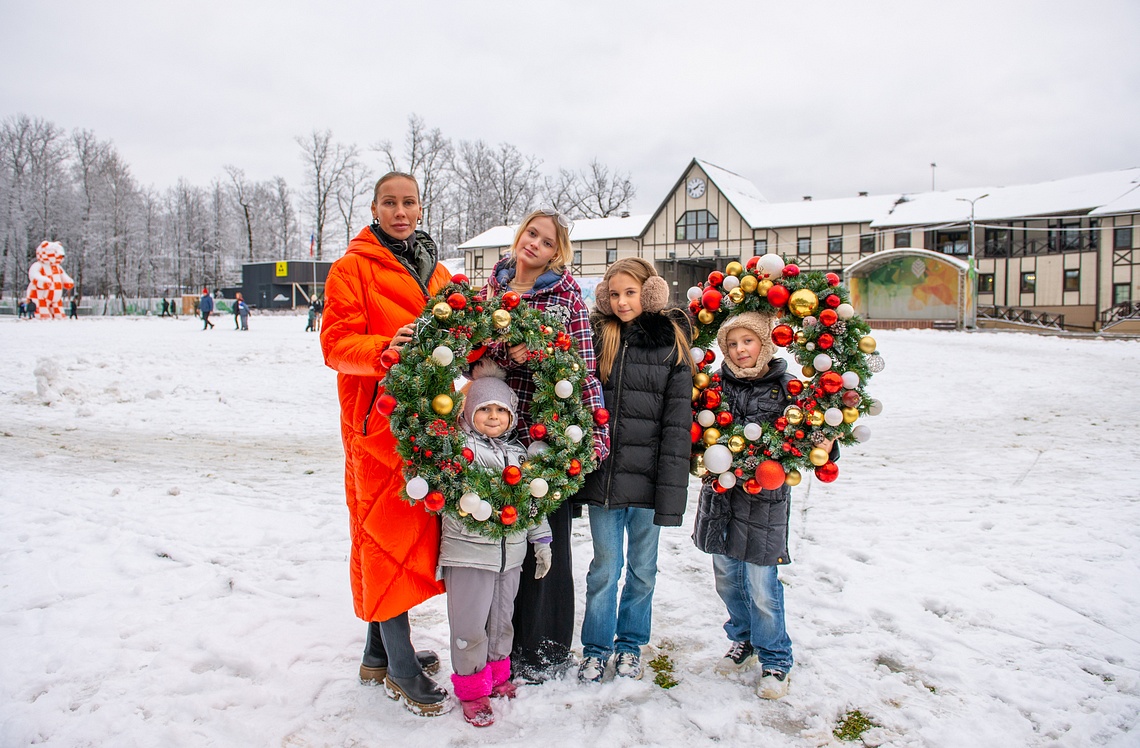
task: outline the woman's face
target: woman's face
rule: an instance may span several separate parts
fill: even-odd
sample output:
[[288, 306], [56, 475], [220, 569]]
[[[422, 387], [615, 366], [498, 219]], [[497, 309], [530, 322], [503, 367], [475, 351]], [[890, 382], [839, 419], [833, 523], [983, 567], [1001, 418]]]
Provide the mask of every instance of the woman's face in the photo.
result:
[[374, 201], [371, 206], [373, 217], [379, 221], [381, 229], [392, 238], [403, 240], [414, 234], [415, 226], [423, 213], [415, 183], [405, 177], [394, 177], [381, 185]]
[[518, 268], [541, 272], [546, 270], [557, 251], [557, 236], [554, 218], [540, 215], [529, 223], [520, 236], [514, 248], [514, 253]]
[[636, 318], [642, 313], [641, 292], [641, 284], [628, 273], [614, 273], [608, 282], [609, 294], [609, 302], [611, 310], [622, 322], [627, 322]]

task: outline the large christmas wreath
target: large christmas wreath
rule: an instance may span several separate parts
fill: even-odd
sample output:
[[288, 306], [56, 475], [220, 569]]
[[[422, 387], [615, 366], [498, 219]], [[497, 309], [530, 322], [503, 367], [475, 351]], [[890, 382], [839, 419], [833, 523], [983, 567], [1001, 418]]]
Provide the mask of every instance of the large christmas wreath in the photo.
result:
[[[723, 272], [711, 272], [707, 282], [689, 289], [690, 309], [698, 320], [693, 355], [698, 363], [693, 392], [694, 414], [692, 471], [698, 475], [715, 474], [714, 488], [723, 493], [741, 480], [749, 493], [800, 483], [803, 470], [813, 470], [817, 478], [828, 483], [838, 478], [838, 468], [821, 445], [831, 439], [843, 444], [865, 441], [871, 436], [868, 427], [854, 424], [861, 415], [877, 415], [883, 406], [865, 391], [869, 378], [885, 366], [867, 324], [855, 311], [836, 273], [804, 272], [774, 253], [749, 259], [746, 266], [731, 261]], [[787, 348], [802, 369], [804, 378], [790, 381], [787, 390], [794, 400], [773, 423], [736, 423], [722, 395], [719, 375], [707, 372], [716, 356], [710, 349], [724, 320], [749, 310], [778, 316], [771, 338], [776, 345]]]
[[[528, 307], [513, 290], [493, 299], [481, 299], [460, 274], [429, 302], [415, 325], [413, 337], [400, 351], [384, 351], [389, 369], [377, 408], [388, 416], [404, 464], [405, 498], [433, 513], [445, 512], [462, 519], [468, 528], [495, 539], [526, 530], [559, 506], [563, 498], [577, 492], [586, 474], [595, 468], [592, 434], [594, 418], [603, 423], [608, 415], [602, 410], [591, 414], [582, 403], [582, 387], [588, 373], [574, 340], [551, 314]], [[464, 362], [473, 363], [494, 343], [509, 345], [524, 343], [529, 351], [528, 363], [536, 387], [530, 408], [528, 457], [521, 467], [509, 466], [501, 472], [475, 465], [457, 420], [463, 409], [463, 394], [453, 387]]]

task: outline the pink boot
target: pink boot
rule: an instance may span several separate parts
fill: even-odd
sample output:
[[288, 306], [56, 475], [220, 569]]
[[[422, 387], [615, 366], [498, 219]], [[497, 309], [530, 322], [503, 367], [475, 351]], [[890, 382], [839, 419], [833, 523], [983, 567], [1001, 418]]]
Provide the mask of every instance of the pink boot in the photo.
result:
[[515, 697], [517, 690], [515, 684], [510, 680], [511, 670], [510, 657], [503, 659], [487, 663], [490, 669], [492, 686], [491, 696], [511, 699]]
[[494, 716], [489, 697], [492, 687], [492, 680], [491, 669], [489, 665], [471, 675], [463, 676], [454, 674], [451, 676], [455, 695], [460, 701], [465, 720], [476, 727], [484, 727], [493, 724]]

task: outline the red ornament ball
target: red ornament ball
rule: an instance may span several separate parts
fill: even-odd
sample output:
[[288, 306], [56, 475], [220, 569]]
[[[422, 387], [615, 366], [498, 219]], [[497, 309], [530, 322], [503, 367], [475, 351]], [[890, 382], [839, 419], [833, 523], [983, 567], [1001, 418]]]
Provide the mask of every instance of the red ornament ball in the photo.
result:
[[704, 407], [710, 410], [714, 410], [720, 406], [722, 399], [720, 391], [716, 389], [707, 389], [702, 392], [700, 399]]
[[517, 485], [522, 480], [522, 472], [520, 468], [512, 465], [505, 468], [502, 474], [503, 479], [508, 485], [513, 486]]
[[817, 467], [814, 472], [816, 477], [822, 482], [829, 483], [835, 481], [838, 476], [839, 470], [837, 466], [834, 462], [829, 461]]
[[517, 521], [518, 515], [517, 509], [514, 506], [508, 505], [501, 510], [500, 517], [502, 524], [507, 525], [512, 525]]
[[825, 297], [824, 302], [828, 307], [834, 308], [838, 307], [842, 303], [840, 297], [835, 294], [831, 294]]
[[712, 311], [716, 311], [720, 308], [723, 295], [718, 291], [714, 289], [709, 289], [704, 292], [701, 300], [704, 308]]
[[390, 416], [397, 404], [397, 399], [392, 395], [388, 393], [384, 393], [378, 398], [376, 406], [377, 410], [383, 415]]
[[803, 439], [805, 436], [805, 432], [802, 430], [796, 430], [794, 434], [795, 438], [799, 440], [799, 439]]
[[800, 275], [800, 270], [799, 266], [793, 263], [788, 263], [784, 268], [782, 272], [785, 277], [794, 277]]
[[544, 439], [547, 435], [548, 431], [546, 426], [540, 423], [530, 426], [529, 433], [532, 440], [537, 441]]
[[457, 284], [469, 284], [469, 278], [463, 273], [452, 275], [451, 282]]
[[581, 463], [577, 458], [572, 458], [569, 463], [567, 470], [568, 475], [573, 477], [578, 475], [581, 473], [582, 467]]
[[463, 458], [466, 462], [471, 463], [474, 458], [474, 454], [472, 450], [465, 446], [462, 450], [461, 454]]
[[744, 488], [746, 492], [752, 495], [759, 494], [763, 487], [755, 478], [749, 478], [745, 483]]
[[521, 298], [517, 292], [512, 291], [508, 291], [503, 294], [500, 307], [508, 311], [515, 309], [519, 305]]
[[828, 394], [834, 394], [839, 392], [843, 386], [842, 376], [837, 372], [832, 370], [823, 373], [819, 380], [821, 388]]
[[838, 320], [838, 315], [835, 310], [828, 308], [820, 311], [818, 318], [821, 324], [829, 327], [835, 324]]
[[798, 396], [803, 390], [804, 386], [802, 380], [791, 380], [787, 385], [788, 392], [793, 396]]
[[780, 487], [784, 483], [786, 476], [785, 472], [782, 466], [778, 461], [772, 460], [768, 460], [759, 464], [756, 470], [756, 479], [762, 487], [768, 490], [774, 490]]
[[830, 286], [838, 286], [840, 282], [840, 278], [839, 275], [833, 272], [828, 272], [830, 273], [826, 273], [825, 277], [827, 281]]
[[712, 486], [716, 494], [723, 494], [729, 490], [723, 486], [719, 481], [713, 481]]
[[703, 434], [703, 429], [698, 422], [693, 422], [690, 429], [691, 443], [695, 444], [700, 441]]
[[387, 348], [382, 352], [380, 357], [381, 363], [384, 368], [390, 368], [400, 362], [400, 354], [398, 350], [393, 348]]
[[719, 427], [728, 427], [733, 421], [733, 417], [730, 411], [725, 410], [716, 414], [716, 422]]
[[782, 431], [787, 428], [788, 424], [787, 418], [783, 416], [779, 416], [775, 421], [775, 425], [776, 429]]
[[424, 500], [424, 504], [427, 510], [434, 512], [439, 512], [444, 508], [445, 502], [444, 495], [438, 491], [432, 491], [427, 494]]
[[463, 293], [456, 292], [449, 295], [447, 299], [447, 302], [450, 307], [455, 310], [461, 310], [465, 308], [467, 304], [467, 300]]
[[772, 341], [778, 346], [785, 347], [792, 343], [795, 337], [794, 329], [788, 325], [781, 324], [777, 326], [772, 330], [771, 337]]
[[703, 360], [704, 364], [709, 364], [715, 362], [716, 354], [711, 350], [706, 350]]
[[722, 284], [724, 279], [724, 274], [719, 271], [714, 271], [709, 274], [708, 278], [708, 282], [710, 286], [718, 286]]
[[597, 408], [593, 414], [593, 419], [596, 425], [604, 426], [610, 421], [610, 414], [608, 410], [604, 408]]
[[754, 270], [759, 262], [760, 258], [759, 256], [753, 256], [747, 260], [745, 268], [749, 270]]
[[782, 307], [788, 300], [790, 296], [790, 292], [788, 288], [782, 285], [773, 285], [769, 290], [766, 297], [770, 304], [776, 307]]
[[834, 337], [828, 333], [822, 333], [816, 341], [817, 347], [822, 350], [826, 350], [832, 348], [834, 344]]

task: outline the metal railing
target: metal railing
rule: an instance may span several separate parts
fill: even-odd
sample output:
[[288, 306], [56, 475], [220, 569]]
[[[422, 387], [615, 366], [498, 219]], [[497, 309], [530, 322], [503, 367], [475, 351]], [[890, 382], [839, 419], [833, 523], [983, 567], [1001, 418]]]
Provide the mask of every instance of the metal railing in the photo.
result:
[[1101, 329], [1121, 321], [1129, 319], [1140, 319], [1140, 302], [1132, 301], [1127, 301], [1115, 305], [1107, 309], [1101, 311], [1098, 316], [1099, 324]]
[[1010, 322], [1050, 329], [1064, 330], [1064, 315], [1036, 311], [1031, 309], [994, 306], [984, 306], [978, 308], [978, 320], [984, 319], [988, 320]]

